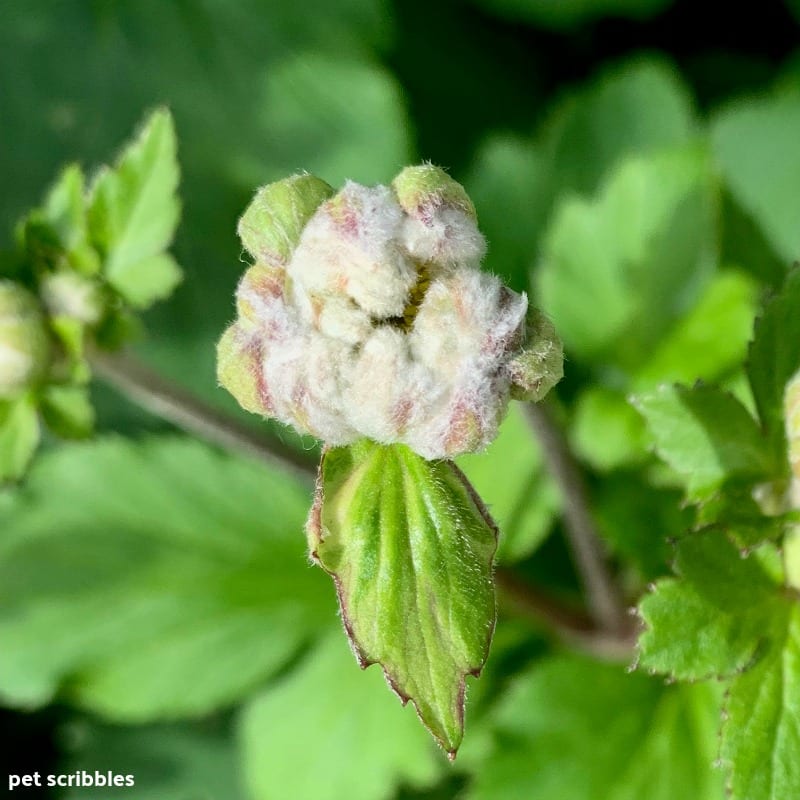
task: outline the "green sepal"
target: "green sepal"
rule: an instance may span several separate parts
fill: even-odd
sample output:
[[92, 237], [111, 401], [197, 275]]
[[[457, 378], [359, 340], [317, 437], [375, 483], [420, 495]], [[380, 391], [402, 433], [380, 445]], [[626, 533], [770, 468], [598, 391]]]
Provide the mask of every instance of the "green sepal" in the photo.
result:
[[485, 663], [496, 618], [492, 565], [497, 543], [497, 529], [466, 478], [450, 461], [426, 461], [404, 445], [381, 445], [365, 440], [348, 447], [331, 448], [323, 454], [314, 502], [307, 526], [311, 555], [335, 580], [346, 631], [362, 668], [379, 662], [390, 685], [404, 703], [411, 699], [420, 719], [452, 759], [463, 739], [465, 676], [477, 676]]

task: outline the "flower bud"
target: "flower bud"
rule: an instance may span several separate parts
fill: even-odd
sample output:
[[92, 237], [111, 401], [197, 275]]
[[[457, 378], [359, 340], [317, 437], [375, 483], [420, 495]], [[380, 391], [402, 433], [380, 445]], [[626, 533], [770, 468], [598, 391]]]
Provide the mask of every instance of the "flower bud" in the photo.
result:
[[404, 227], [404, 241], [411, 255], [424, 262], [429, 262], [443, 268], [452, 268], [460, 265], [478, 266], [486, 250], [485, 240], [478, 230], [475, 208], [463, 187], [441, 169], [430, 164], [406, 167], [394, 180], [392, 184], [400, 205], [407, 215]]
[[[486, 447], [496, 435], [512, 393], [540, 399], [560, 376], [561, 346], [547, 319], [534, 315], [526, 337], [527, 296], [511, 291], [496, 277], [476, 268], [484, 249], [471, 202], [461, 186], [436, 167], [425, 165], [404, 170], [390, 186], [364, 187], [349, 181], [335, 196], [317, 194], [301, 214], [291, 214], [291, 233], [277, 238], [275, 219], [283, 220], [298, 182], [314, 180], [302, 175], [261, 190], [239, 225], [244, 244], [258, 261], [245, 272], [237, 291], [238, 319], [223, 336], [218, 348], [218, 380], [249, 410], [275, 418], [336, 447], [366, 437], [385, 444], [404, 443], [427, 459], [449, 458]], [[279, 253], [275, 240], [289, 244]]]
[[563, 346], [550, 320], [541, 312], [534, 310], [528, 322], [526, 334], [526, 340], [522, 349], [507, 362], [505, 369], [511, 383], [511, 395], [514, 399], [526, 401], [539, 401], [563, 378]]
[[10, 281], [1, 281], [0, 286], [0, 399], [9, 399], [21, 393], [43, 376], [47, 368], [50, 348], [49, 338], [43, 315], [35, 297], [21, 286]]
[[333, 189], [325, 182], [309, 174], [298, 174], [263, 187], [258, 191], [238, 223], [238, 233], [245, 248], [256, 261], [268, 264], [282, 265], [288, 262], [299, 240], [304, 227], [322, 202], [333, 194]]
[[798, 372], [787, 383], [784, 394], [784, 410], [786, 435], [789, 448], [789, 459], [794, 477], [800, 480], [800, 372]]
[[101, 319], [105, 309], [105, 305], [102, 287], [95, 281], [72, 271], [62, 271], [46, 275], [41, 284], [41, 296], [50, 316], [65, 316], [76, 320], [86, 325], [96, 325]]

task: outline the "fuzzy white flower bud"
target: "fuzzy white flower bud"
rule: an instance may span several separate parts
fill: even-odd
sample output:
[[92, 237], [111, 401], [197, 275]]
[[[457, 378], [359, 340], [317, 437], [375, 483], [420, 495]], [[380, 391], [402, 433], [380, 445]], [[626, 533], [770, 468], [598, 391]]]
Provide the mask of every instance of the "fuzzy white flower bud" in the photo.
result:
[[237, 292], [238, 318], [219, 341], [218, 379], [249, 410], [281, 420], [332, 445], [344, 445], [365, 437], [384, 443], [403, 442], [428, 459], [448, 458], [485, 447], [495, 436], [512, 392], [522, 397], [541, 397], [561, 376], [560, 342], [542, 316], [526, 330], [527, 298], [508, 289], [497, 278], [476, 268], [486, 248], [476, 224], [474, 209], [462, 187], [437, 168], [425, 165], [405, 169], [390, 186], [366, 187], [350, 182], [334, 196], [311, 176], [298, 176], [261, 189], [238, 226], [246, 247], [257, 261], [243, 276]]
[[41, 283], [41, 296], [46, 307], [51, 316], [65, 316], [76, 320], [86, 325], [96, 325], [102, 317], [104, 310], [104, 301], [102, 288], [98, 282], [71, 271], [62, 271], [45, 276]]

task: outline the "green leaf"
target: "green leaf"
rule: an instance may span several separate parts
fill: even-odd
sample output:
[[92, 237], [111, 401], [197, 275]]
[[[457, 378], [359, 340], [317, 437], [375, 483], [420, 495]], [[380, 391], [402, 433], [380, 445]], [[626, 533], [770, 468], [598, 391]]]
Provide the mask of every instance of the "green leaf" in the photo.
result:
[[800, 125], [800, 92], [794, 91], [776, 96], [737, 102], [722, 111], [712, 123], [712, 139], [714, 152], [724, 178], [737, 201], [758, 224], [777, 254], [788, 264], [800, 258], [800, 227], [797, 222], [800, 215], [800, 149], [796, 133]]
[[[764, 620], [770, 617], [778, 599], [775, 580], [766, 564], [755, 555], [745, 558], [722, 530], [712, 530], [688, 535], [678, 546], [675, 568], [680, 578], [669, 578], [658, 582], [654, 591], [643, 598], [638, 609], [647, 628], [639, 640], [640, 666], [683, 680], [694, 680], [717, 676], [730, 676], [751, 664], [763, 642]], [[772, 553], [772, 549], [764, 549], [764, 556]]]
[[767, 303], [761, 316], [756, 321], [753, 340], [750, 346], [746, 368], [757, 410], [777, 462], [783, 464], [788, 471], [787, 449], [784, 426], [784, 392], [787, 383], [800, 367], [800, 267], [790, 271], [780, 292]]
[[459, 457], [458, 463], [479, 496], [484, 498], [500, 532], [497, 560], [501, 563], [510, 563], [529, 556], [549, 533], [561, 505], [560, 495], [544, 466], [541, 450], [524, 419], [521, 405], [513, 403], [496, 439], [485, 452]]
[[740, 366], [744, 359], [752, 330], [757, 288], [753, 280], [740, 272], [729, 270], [716, 274], [706, 287], [698, 301], [676, 324], [656, 348], [634, 377], [633, 391], [651, 390], [659, 382], [693, 383], [699, 379], [711, 381]]
[[543, 261], [537, 274], [542, 307], [550, 315], [568, 350], [584, 360], [606, 359], [628, 370], [647, 361], [655, 344], [685, 312], [685, 308], [709, 274], [713, 249], [714, 231], [709, 176], [706, 159], [696, 150], [684, 150], [626, 162], [613, 174], [596, 200], [569, 199], [562, 204], [545, 238]]
[[153, 113], [138, 136], [125, 150], [114, 168], [101, 171], [91, 189], [89, 212], [90, 233], [93, 242], [103, 256], [103, 269], [108, 282], [135, 306], [144, 307], [168, 295], [180, 279], [180, 274], [173, 260], [162, 255], [172, 238], [180, 212], [176, 191], [179, 179], [175, 132], [171, 116], [167, 110], [162, 109]]
[[312, 555], [332, 576], [337, 586], [345, 626], [362, 667], [379, 662], [392, 688], [404, 701], [411, 700], [424, 724], [452, 758], [463, 737], [465, 677], [479, 674], [487, 656], [496, 613], [491, 569], [497, 541], [496, 529], [468, 482], [450, 461], [426, 461], [403, 445], [382, 446], [365, 440], [351, 447], [328, 449], [322, 462], [317, 496], [309, 522]]
[[95, 414], [89, 395], [88, 388], [81, 386], [72, 386], [50, 385], [44, 392], [41, 406], [42, 416], [49, 429], [62, 438], [73, 439], [80, 439], [89, 437], [94, 429]]
[[40, 428], [36, 404], [32, 396], [26, 395], [14, 400], [0, 401], [0, 484], [19, 479], [24, 475], [39, 444], [40, 438]]
[[800, 786], [800, 644], [800, 603], [796, 600], [786, 603], [769, 619], [764, 620], [765, 630], [769, 630], [770, 642], [768, 651], [755, 666], [734, 680], [727, 694], [722, 732], [721, 757], [729, 773], [728, 790], [732, 800], [768, 800], [795, 797]]
[[623, 17], [638, 20], [648, 19], [663, 10], [671, 4], [671, 0], [480, 0], [480, 4], [490, 11], [511, 19], [528, 22], [546, 28], [560, 31], [572, 29], [604, 17]]
[[643, 460], [646, 454], [646, 439], [643, 421], [622, 393], [599, 386], [589, 388], [580, 395], [575, 407], [575, 415], [571, 429], [571, 441], [575, 453], [597, 470], [606, 471]]
[[[166, 725], [141, 727], [103, 725], [85, 720], [75, 720], [60, 729], [62, 747], [68, 751], [68, 758], [60, 772], [67, 775], [83, 769], [94, 777], [95, 771], [133, 777], [135, 785], [115, 790], [129, 800], [187, 800], [193, 798], [221, 798], [228, 800], [247, 800], [239, 780], [238, 753], [231, 735], [216, 722], [206, 720], [201, 724]], [[94, 800], [115, 791], [92, 786], [70, 789], [63, 795], [68, 800]]]
[[492, 269], [504, 275], [516, 290], [528, 289], [530, 269], [539, 255], [541, 233], [559, 199], [571, 193], [591, 194], [625, 158], [684, 143], [689, 139], [693, 123], [690, 96], [674, 68], [659, 60], [637, 58], [612, 68], [559, 103], [548, 116], [536, 137], [528, 140], [504, 135], [491, 135], [479, 149], [465, 183], [477, 209], [480, 224], [490, 243], [488, 262]]
[[181, 439], [152, 440], [138, 445], [114, 439], [91, 444], [74, 444], [39, 460], [26, 487], [0, 508], [0, 694], [7, 702], [28, 707], [47, 703], [57, 694], [116, 720], [135, 721], [199, 714], [232, 702], [282, 668], [314, 634], [330, 624], [328, 587], [305, 563], [300, 532], [307, 501], [306, 491], [278, 472], [214, 452], [201, 444]]
[[545, 660], [520, 677], [500, 703], [497, 716], [498, 741], [496, 751], [478, 771], [468, 800], [508, 799], [545, 800], [564, 798], [571, 800], [673, 800], [680, 797], [695, 800], [721, 800], [721, 775], [711, 767], [716, 753], [715, 727], [719, 712], [717, 693], [709, 686], [669, 686], [640, 674], [627, 674], [623, 666], [598, 663], [579, 656], [562, 656]]
[[742, 404], [731, 395], [715, 387], [699, 385], [692, 388], [677, 386], [663, 386], [655, 392], [636, 396], [631, 400], [646, 420], [659, 456], [683, 478], [689, 498], [697, 499], [708, 495], [730, 478], [750, 478], [754, 480], [771, 476], [774, 468], [766, 443], [756, 423]]
[[[317, 800], [381, 800], [390, 796], [392, 788], [403, 782], [419, 786], [430, 785], [440, 775], [441, 767], [434, 748], [410, 711], [401, 709], [386, 691], [379, 674], [374, 671], [361, 674], [340, 634], [326, 638], [311, 652], [299, 668], [280, 682], [269, 687], [246, 706], [241, 721], [245, 778], [253, 800], [283, 800], [287, 798], [313, 798]], [[309, 754], [313, 752], [313, 768], [309, 768]]]

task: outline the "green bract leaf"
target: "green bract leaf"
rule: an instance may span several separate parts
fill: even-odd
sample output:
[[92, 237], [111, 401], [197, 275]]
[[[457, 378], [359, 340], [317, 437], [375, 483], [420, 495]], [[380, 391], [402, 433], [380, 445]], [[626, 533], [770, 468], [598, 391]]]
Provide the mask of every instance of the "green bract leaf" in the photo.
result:
[[137, 721], [202, 713], [231, 702], [281, 668], [320, 627], [328, 624], [326, 586], [304, 563], [300, 535], [307, 494], [284, 475], [223, 455], [191, 441], [170, 439], [137, 445], [116, 440], [73, 445], [41, 459], [31, 473], [29, 484], [0, 509], [0, 695], [10, 704], [33, 706], [49, 702], [59, 689], [69, 699], [120, 720]]
[[716, 752], [716, 722], [719, 712], [717, 693], [709, 686], [668, 686], [639, 674], [627, 674], [622, 666], [604, 664], [573, 656], [546, 659], [520, 678], [500, 704], [497, 720], [498, 746], [477, 774], [469, 799], [572, 800], [674, 800], [681, 797], [696, 800], [719, 800], [722, 794], [721, 774], [711, 768]]
[[180, 208], [176, 193], [179, 178], [174, 127], [168, 110], [158, 110], [151, 116], [134, 142], [129, 145], [114, 168], [107, 168], [100, 172], [91, 189], [89, 216], [91, 239], [103, 256], [103, 269], [108, 282], [127, 300], [138, 307], [145, 307], [169, 294], [180, 280], [180, 273], [172, 259], [162, 255], [171, 240], [178, 221]]
[[563, 202], [546, 237], [538, 284], [543, 309], [550, 314], [567, 350], [585, 359], [607, 358], [628, 370], [648, 360], [654, 345], [684, 312], [686, 303], [708, 274], [714, 234], [709, 176], [706, 160], [698, 151], [686, 150], [650, 158], [629, 160], [614, 173], [595, 202], [573, 199]]
[[14, 400], [0, 401], [0, 483], [19, 479], [24, 475], [40, 441], [40, 429], [36, 405], [34, 400], [29, 394]]
[[784, 465], [784, 469], [788, 470], [787, 449], [784, 426], [784, 391], [789, 380], [800, 368], [800, 267], [790, 271], [780, 292], [767, 303], [761, 317], [756, 321], [753, 341], [750, 347], [746, 369], [758, 412], [773, 452], [776, 463]]
[[490, 508], [492, 516], [501, 531], [497, 556], [499, 562], [508, 563], [528, 556], [535, 550], [549, 532], [561, 504], [559, 492], [544, 467], [540, 448], [525, 422], [520, 405], [513, 403], [496, 439], [484, 453], [466, 455], [459, 458], [458, 463], [479, 496], [491, 498]]
[[463, 737], [465, 676], [478, 675], [486, 659], [495, 619], [495, 603], [491, 571], [497, 540], [496, 529], [470, 485], [450, 461], [426, 461], [403, 445], [382, 446], [365, 440], [353, 446], [330, 449], [323, 457], [316, 499], [308, 527], [312, 555], [332, 576], [337, 586], [345, 626], [362, 666], [379, 663], [392, 687], [404, 701], [411, 699], [421, 719], [452, 758]]
[[800, 126], [800, 93], [792, 92], [784, 95], [734, 104], [720, 114], [711, 126], [714, 152], [733, 195], [759, 225], [779, 256], [788, 264], [800, 258], [800, 225], [796, 222], [800, 216], [800, 149], [797, 142], [797, 131]]
[[[392, 795], [391, 789], [401, 782], [422, 785], [433, 783], [441, 769], [432, 743], [410, 712], [404, 712], [387, 692], [377, 672], [359, 673], [341, 634], [326, 639], [308, 655], [302, 666], [282, 681], [268, 688], [245, 708], [242, 720], [242, 734], [246, 780], [254, 800], [284, 800], [288, 798], [313, 798], [317, 800], [382, 800]], [[298, 747], [298, 742], [308, 741], [310, 733], [313, 741], [313, 769], [309, 768], [307, 747]]]
[[771, 474], [773, 464], [765, 441], [756, 423], [742, 404], [734, 397], [717, 388], [699, 385], [692, 388], [677, 386], [664, 386], [655, 392], [637, 396], [632, 400], [646, 420], [655, 443], [657, 453], [684, 479], [688, 495], [695, 499], [706, 496], [728, 479], [748, 477], [754, 480]]

